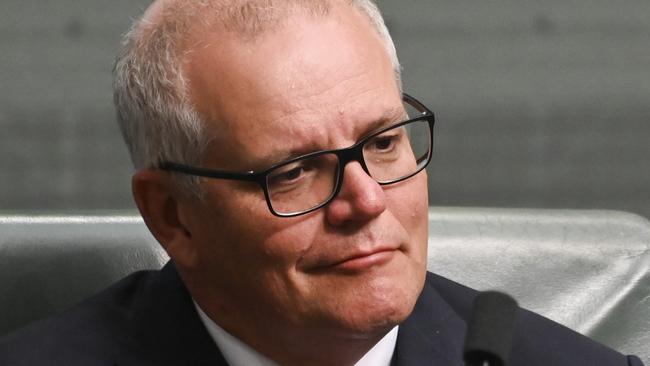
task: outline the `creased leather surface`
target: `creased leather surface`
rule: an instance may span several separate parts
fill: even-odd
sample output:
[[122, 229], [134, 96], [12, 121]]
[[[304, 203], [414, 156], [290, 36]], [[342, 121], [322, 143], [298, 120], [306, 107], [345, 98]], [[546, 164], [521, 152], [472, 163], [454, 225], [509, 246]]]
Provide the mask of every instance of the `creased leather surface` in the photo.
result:
[[[462, 208], [434, 208], [430, 210], [429, 235], [429, 270], [480, 290], [501, 289], [516, 297], [521, 305], [588, 335], [624, 353], [635, 353], [648, 363], [650, 357], [650, 222], [639, 216], [615, 211], [492, 209]], [[127, 274], [139, 269], [160, 268], [168, 258], [148, 231], [139, 216], [131, 215], [65, 216], [15, 216], [0, 216], [0, 335], [29, 322], [58, 311], [88, 296]]]
[[635, 353], [647, 363], [650, 359], [650, 224], [645, 218], [627, 213], [610, 211], [448, 208], [434, 208], [430, 210], [429, 233], [429, 270], [479, 290], [500, 289], [513, 295], [521, 305], [572, 328], [624, 353]]
[[139, 269], [159, 268], [169, 259], [147, 229], [140, 217], [135, 215], [117, 216], [0, 216], [0, 335], [29, 322], [60, 311], [102, 289], [118, 279]]

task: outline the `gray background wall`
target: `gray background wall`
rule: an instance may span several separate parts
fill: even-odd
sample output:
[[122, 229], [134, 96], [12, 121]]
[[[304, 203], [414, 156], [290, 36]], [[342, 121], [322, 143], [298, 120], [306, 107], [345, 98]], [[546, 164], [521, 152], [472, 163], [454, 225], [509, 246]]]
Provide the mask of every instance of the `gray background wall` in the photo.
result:
[[[643, 0], [550, 0], [542, 1], [510, 0], [488, 1], [452, 0], [436, 1], [414, 0], [409, 1], [379, 0], [394, 36], [404, 68], [405, 89], [437, 112], [435, 159], [430, 168], [430, 203], [436, 205], [590, 208], [620, 209], [650, 216], [650, 2]], [[121, 34], [146, 5], [148, 0], [82, 0], [3, 0], [0, 10], [0, 210], [120, 209], [133, 207], [129, 186], [131, 165], [115, 124], [111, 101], [110, 72]]]

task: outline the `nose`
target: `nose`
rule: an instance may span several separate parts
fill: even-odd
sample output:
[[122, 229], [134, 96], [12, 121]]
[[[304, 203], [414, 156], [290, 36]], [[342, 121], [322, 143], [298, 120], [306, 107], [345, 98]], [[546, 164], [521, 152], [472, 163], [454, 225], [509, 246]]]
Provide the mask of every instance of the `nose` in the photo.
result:
[[354, 161], [347, 164], [343, 172], [343, 180], [338, 196], [325, 207], [327, 219], [331, 225], [337, 226], [352, 222], [360, 222], [367, 221], [380, 215], [386, 208], [386, 202], [385, 193], [382, 187], [371, 177], [365, 172], [359, 163]]

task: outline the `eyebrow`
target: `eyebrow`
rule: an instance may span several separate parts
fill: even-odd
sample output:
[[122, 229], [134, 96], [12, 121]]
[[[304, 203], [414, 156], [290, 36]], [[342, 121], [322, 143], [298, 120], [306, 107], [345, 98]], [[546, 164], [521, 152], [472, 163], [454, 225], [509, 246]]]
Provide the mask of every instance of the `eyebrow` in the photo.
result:
[[407, 116], [405, 109], [402, 107], [391, 107], [393, 108], [386, 109], [379, 118], [376, 119], [365, 128], [365, 133], [361, 135], [362, 136], [356, 140], [358, 141], [366, 137], [383, 128], [391, 126], [393, 124], [404, 121]]

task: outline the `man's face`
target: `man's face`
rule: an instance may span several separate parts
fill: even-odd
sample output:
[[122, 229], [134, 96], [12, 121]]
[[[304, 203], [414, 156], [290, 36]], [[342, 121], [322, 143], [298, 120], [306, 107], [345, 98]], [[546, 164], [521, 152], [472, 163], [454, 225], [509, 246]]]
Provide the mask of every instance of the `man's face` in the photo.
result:
[[[427, 192], [425, 171], [397, 184], [382, 187], [366, 174], [358, 163], [352, 162], [345, 168], [342, 188], [337, 198], [323, 208], [300, 217], [282, 218], [270, 214], [261, 188], [254, 183], [206, 179], [201, 182], [205, 195], [201, 202], [192, 204], [187, 225], [197, 252], [196, 260], [187, 271], [199, 286], [190, 286], [196, 299], [219, 324], [236, 335], [246, 339], [246, 329], [264, 324], [272, 332], [278, 327], [334, 335], [365, 336], [383, 333], [409, 315], [422, 288], [425, 274], [427, 237]], [[260, 170], [288, 158], [313, 151], [347, 147], [379, 128], [398, 121], [403, 117], [401, 98], [390, 61], [380, 40], [364, 16], [353, 11], [336, 9], [326, 18], [293, 17], [282, 28], [247, 41], [222, 36], [213, 40], [208, 36], [197, 44], [186, 69], [190, 81], [192, 97], [199, 111], [209, 122], [209, 129], [214, 138], [203, 165], [208, 168], [235, 171]]]

